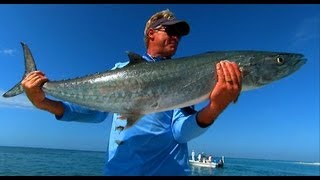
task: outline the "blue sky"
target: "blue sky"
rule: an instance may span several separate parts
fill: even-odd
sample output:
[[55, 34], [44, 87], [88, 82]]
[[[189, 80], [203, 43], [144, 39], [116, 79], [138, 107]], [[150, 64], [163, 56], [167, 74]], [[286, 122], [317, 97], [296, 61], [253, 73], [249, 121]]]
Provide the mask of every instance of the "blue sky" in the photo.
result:
[[[1, 78], [0, 89], [1, 95], [21, 79], [24, 70], [22, 49], [20, 43], [22, 41], [28, 44], [36, 61], [38, 69], [43, 71], [52, 80], [59, 80], [80, 76], [110, 69], [116, 62], [128, 60], [125, 51], [129, 50], [142, 54], [145, 50], [143, 39], [143, 32], [146, 20], [155, 12], [168, 8], [174, 12], [178, 18], [186, 19], [192, 28], [190, 34], [182, 39], [175, 57], [187, 56], [214, 50], [261, 50], [282, 51], [303, 53], [309, 61], [298, 71], [292, 75], [259, 89], [243, 92], [236, 104], [231, 104], [205, 134], [189, 142], [190, 152], [193, 148], [197, 152], [203, 151], [218, 156], [234, 157], [319, 162], [319, 95], [320, 5], [276, 5], [257, 5], [243, 4], [239, 5], [207, 4], [199, 5], [169, 4], [137, 5], [139, 4], [119, 5], [106, 4], [99, 5], [2, 5], [0, 7], [0, 74]], [[69, 122], [58, 122], [51, 114], [34, 108], [23, 94], [10, 99], [0, 98], [0, 146], [24, 146], [105, 151], [108, 139], [107, 122], [95, 124]], [[200, 109], [206, 102], [196, 106]]]

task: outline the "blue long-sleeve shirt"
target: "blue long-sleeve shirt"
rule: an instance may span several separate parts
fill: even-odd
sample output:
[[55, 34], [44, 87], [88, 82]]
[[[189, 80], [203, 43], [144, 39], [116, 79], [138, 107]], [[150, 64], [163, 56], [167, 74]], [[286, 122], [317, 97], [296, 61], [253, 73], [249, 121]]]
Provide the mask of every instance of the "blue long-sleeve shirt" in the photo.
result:
[[[127, 129], [122, 129], [126, 124], [126, 120], [121, 119], [121, 115], [114, 113], [95, 111], [67, 102], [63, 102], [64, 108], [64, 115], [56, 118], [63, 121], [89, 122], [96, 123], [104, 121], [106, 119], [112, 121], [110, 131], [109, 141], [106, 156], [106, 161], [104, 169], [104, 175], [119, 175], [123, 176], [132, 175], [136, 176], [145, 175], [189, 175], [190, 173], [187, 142], [196, 137], [204, 133], [208, 128], [199, 127], [196, 120], [196, 113], [187, 113], [181, 109], [177, 109], [144, 115], [135, 125]], [[146, 52], [143, 58], [150, 62], [160, 60], [151, 58]], [[117, 63], [113, 69], [120, 68], [128, 64], [128, 62], [123, 63]], [[106, 118], [111, 116], [112, 119]]]

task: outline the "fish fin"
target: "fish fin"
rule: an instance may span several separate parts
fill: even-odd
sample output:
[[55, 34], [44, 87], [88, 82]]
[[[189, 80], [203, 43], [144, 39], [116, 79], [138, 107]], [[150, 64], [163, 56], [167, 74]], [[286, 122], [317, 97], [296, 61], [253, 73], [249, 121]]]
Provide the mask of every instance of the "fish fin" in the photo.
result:
[[138, 64], [139, 63], [146, 62], [145, 58], [144, 60], [142, 56], [138, 54], [133, 52], [127, 51], [127, 52], [129, 59], [129, 63], [128, 65]]
[[124, 116], [128, 117], [127, 118], [127, 123], [125, 127], [125, 129], [127, 129], [133, 126], [142, 116], [143, 115], [137, 114], [129, 114]]
[[2, 95], [2, 96], [6, 98], [11, 97], [13, 97], [20, 94], [24, 92], [24, 91], [21, 85], [21, 82], [18, 83], [13, 87], [5, 93]]
[[[24, 55], [25, 72], [22, 78], [23, 80], [25, 76], [32, 71], [33, 71], [37, 70], [34, 59], [30, 50], [26, 44], [22, 42], [21, 43], [23, 49]], [[12, 88], [1, 96], [5, 97], [12, 97], [20, 94], [24, 92], [24, 91], [21, 85], [22, 80], [18, 83]]]

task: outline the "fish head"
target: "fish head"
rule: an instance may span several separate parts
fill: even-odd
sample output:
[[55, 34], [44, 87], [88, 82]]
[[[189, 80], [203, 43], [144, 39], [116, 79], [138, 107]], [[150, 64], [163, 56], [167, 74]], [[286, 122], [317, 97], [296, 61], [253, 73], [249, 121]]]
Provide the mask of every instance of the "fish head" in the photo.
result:
[[244, 56], [243, 56], [242, 60], [238, 62], [239, 67], [242, 72], [243, 76], [242, 87], [243, 90], [249, 90], [259, 88], [275, 81], [279, 80], [292, 74], [298, 70], [306, 63], [306, 59], [303, 54], [295, 53], [270, 52], [263, 52], [254, 52], [248, 53]]

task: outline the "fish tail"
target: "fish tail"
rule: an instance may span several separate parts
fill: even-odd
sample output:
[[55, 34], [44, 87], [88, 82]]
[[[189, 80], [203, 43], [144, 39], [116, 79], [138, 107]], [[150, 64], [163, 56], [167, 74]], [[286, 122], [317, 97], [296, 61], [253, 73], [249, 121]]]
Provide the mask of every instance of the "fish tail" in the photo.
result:
[[33, 71], [37, 70], [34, 59], [29, 48], [28, 47], [25, 43], [21, 42], [22, 47], [23, 49], [24, 57], [25, 71], [22, 78], [20, 82], [19, 82], [13, 87], [1, 96], [8, 98], [6, 97], [12, 97], [20, 94], [24, 92], [23, 88], [21, 84], [21, 82], [25, 77], [27, 74]]

